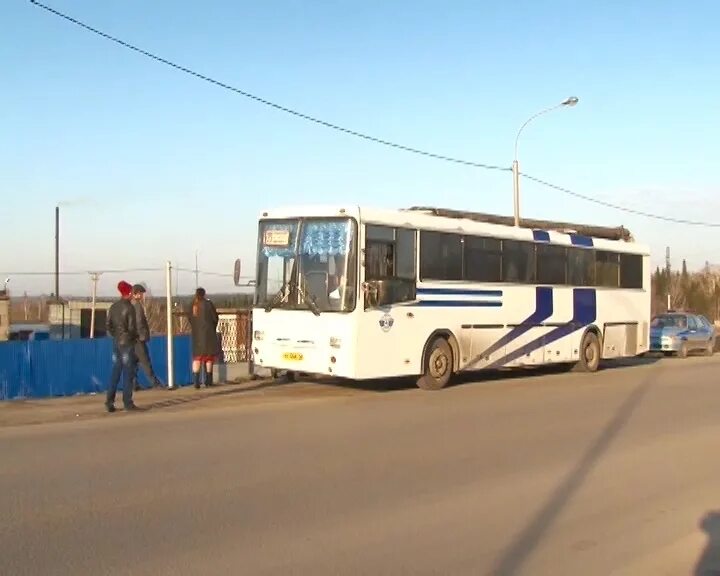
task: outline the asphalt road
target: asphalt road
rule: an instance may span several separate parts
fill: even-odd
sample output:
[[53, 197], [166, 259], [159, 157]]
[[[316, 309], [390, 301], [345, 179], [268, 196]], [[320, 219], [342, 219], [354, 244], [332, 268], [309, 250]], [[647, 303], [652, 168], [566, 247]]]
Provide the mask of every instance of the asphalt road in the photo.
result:
[[275, 389], [265, 396], [228, 395], [221, 403], [136, 414], [117, 414], [86, 421], [0, 429], [0, 575], [147, 575], [364, 574], [627, 575], [642, 576], [720, 574], [720, 565], [710, 566], [720, 553], [720, 361], [697, 358], [610, 369], [591, 375], [561, 374], [490, 379], [431, 393], [395, 385], [366, 388], [297, 384]]

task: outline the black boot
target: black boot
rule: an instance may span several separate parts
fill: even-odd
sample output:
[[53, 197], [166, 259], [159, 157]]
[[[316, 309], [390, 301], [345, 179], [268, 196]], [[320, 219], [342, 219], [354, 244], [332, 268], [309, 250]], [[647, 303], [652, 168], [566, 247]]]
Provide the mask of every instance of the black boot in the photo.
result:
[[211, 371], [206, 371], [206, 375], [205, 380], [206, 387], [209, 387], [213, 386], [213, 372]]
[[198, 372], [193, 372], [193, 380], [194, 388], [196, 389], [200, 389], [200, 373]]

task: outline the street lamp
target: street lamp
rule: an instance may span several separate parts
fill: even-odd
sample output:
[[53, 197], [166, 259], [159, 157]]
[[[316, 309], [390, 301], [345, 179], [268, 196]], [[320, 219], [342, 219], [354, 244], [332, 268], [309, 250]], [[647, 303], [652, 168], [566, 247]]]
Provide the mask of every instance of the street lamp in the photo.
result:
[[579, 99], [573, 96], [566, 99], [562, 102], [540, 111], [532, 116], [520, 127], [515, 140], [514, 160], [512, 165], [514, 200], [514, 224], [517, 228], [520, 224], [519, 209], [519, 174], [518, 151], [518, 140], [524, 128], [534, 119], [542, 115], [562, 107], [573, 107], [578, 103]]

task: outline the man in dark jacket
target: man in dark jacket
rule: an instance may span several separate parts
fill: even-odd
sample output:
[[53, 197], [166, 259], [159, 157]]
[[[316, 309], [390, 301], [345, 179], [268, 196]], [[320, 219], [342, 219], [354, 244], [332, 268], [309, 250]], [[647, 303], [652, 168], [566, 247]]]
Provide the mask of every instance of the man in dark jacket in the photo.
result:
[[121, 295], [121, 299], [112, 304], [108, 311], [106, 324], [107, 332], [113, 339], [113, 365], [111, 378], [106, 397], [106, 405], [108, 412], [115, 412], [114, 403], [121, 374], [123, 378], [123, 402], [125, 410], [136, 410], [137, 406], [133, 402], [133, 379], [136, 369], [136, 359], [134, 349], [138, 336], [135, 311], [130, 301], [133, 286], [122, 280], [118, 285], [118, 290]]
[[138, 340], [135, 345], [135, 352], [138, 364], [133, 378], [134, 386], [134, 390], [140, 390], [140, 385], [138, 379], [138, 367], [142, 367], [148, 378], [154, 387], [159, 388], [163, 387], [163, 384], [154, 372], [151, 361], [148, 348], [148, 342], [150, 338], [150, 330], [143, 303], [144, 297], [146, 290], [141, 284], [135, 284], [132, 288], [132, 298], [131, 302], [135, 311], [138, 336]]

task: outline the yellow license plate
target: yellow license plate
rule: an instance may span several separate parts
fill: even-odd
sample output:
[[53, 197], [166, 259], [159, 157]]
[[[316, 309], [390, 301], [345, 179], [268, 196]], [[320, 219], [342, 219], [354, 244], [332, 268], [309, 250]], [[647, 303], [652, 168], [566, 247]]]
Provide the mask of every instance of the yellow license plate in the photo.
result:
[[291, 361], [302, 361], [303, 359], [303, 354], [298, 352], [285, 352], [283, 355], [283, 359]]

